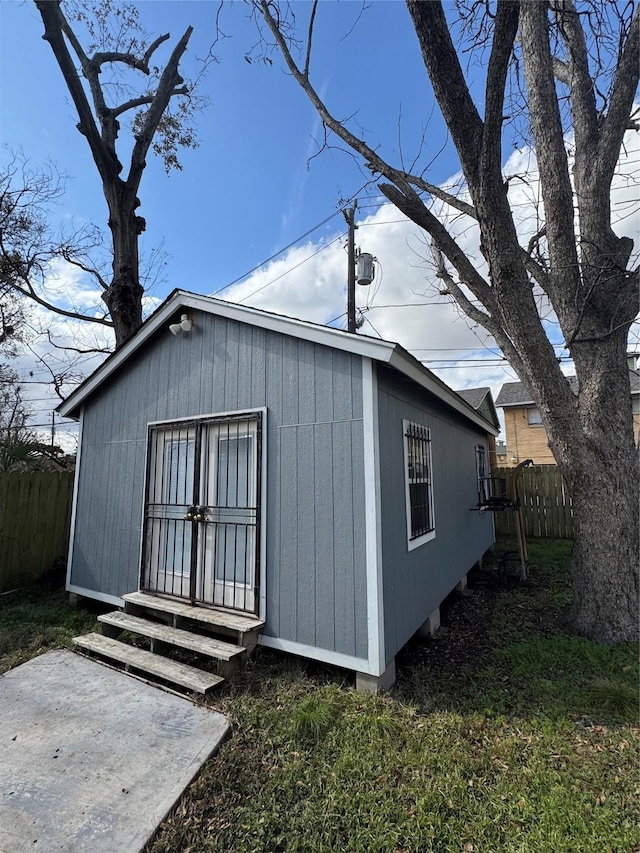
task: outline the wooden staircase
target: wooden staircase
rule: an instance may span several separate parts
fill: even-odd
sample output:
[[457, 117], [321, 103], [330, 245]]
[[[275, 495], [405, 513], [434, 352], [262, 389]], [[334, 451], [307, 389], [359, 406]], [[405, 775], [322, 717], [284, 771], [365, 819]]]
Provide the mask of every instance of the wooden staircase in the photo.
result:
[[[102, 634], [92, 633], [73, 639], [79, 651], [96, 656], [134, 675], [174, 689], [206, 695], [232, 674], [255, 647], [263, 622], [255, 617], [243, 614], [196, 607], [174, 600], [137, 592], [124, 595], [124, 612], [119, 610], [97, 617], [102, 624]], [[118, 640], [123, 631], [143, 639], [149, 645], [149, 650]], [[177, 660], [176, 656], [189, 657], [189, 663]]]

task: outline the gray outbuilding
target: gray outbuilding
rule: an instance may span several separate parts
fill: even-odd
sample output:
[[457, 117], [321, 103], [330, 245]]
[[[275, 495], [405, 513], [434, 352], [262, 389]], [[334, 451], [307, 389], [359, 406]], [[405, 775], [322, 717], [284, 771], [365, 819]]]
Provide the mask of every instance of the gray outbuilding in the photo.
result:
[[123, 595], [137, 590], [190, 602], [195, 607], [212, 607], [256, 614], [265, 624], [260, 640], [263, 645], [354, 670], [360, 687], [374, 689], [394, 682], [394, 656], [419, 629], [433, 624], [440, 604], [495, 541], [492, 513], [477, 512], [489, 437], [498, 434], [495, 426], [397, 344], [175, 290], [124, 346], [112, 355], [58, 408], [62, 415], [79, 419], [80, 429], [67, 582], [68, 591], [120, 606]]

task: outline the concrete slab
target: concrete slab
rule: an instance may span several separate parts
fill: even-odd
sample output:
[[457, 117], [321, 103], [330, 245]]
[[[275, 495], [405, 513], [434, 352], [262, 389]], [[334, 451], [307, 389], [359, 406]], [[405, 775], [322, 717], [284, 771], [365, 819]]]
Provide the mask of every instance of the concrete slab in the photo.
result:
[[143, 847], [207, 758], [215, 751], [230, 729], [226, 717], [63, 649], [44, 654], [0, 676], [0, 852], [5, 853], [50, 853], [136, 853]]

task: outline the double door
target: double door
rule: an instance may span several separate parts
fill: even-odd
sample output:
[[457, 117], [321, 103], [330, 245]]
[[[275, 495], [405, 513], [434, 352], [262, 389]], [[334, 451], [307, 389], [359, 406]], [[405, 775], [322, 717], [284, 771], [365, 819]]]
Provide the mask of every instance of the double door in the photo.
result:
[[261, 442], [261, 412], [243, 415], [180, 422], [151, 426], [149, 435], [142, 576], [142, 589], [188, 599], [193, 602], [256, 613], [258, 599], [259, 557]]

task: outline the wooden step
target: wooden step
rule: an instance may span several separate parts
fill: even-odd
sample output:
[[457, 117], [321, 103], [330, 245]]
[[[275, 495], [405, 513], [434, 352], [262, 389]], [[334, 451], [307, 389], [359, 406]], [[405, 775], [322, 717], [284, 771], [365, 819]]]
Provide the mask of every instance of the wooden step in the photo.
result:
[[132, 609], [141, 608], [166, 613], [177, 619], [186, 619], [200, 623], [207, 626], [211, 629], [217, 628], [230, 630], [242, 634], [258, 631], [264, 626], [264, 622], [253, 616], [194, 606], [190, 604], [141, 592], [133, 592], [122, 596], [125, 603], [125, 610], [129, 611], [129, 605], [133, 605]]
[[80, 648], [113, 661], [114, 660], [125, 665], [125, 669], [134, 669], [188, 690], [205, 695], [225, 680], [221, 677], [123, 643], [96, 633], [92, 633], [74, 638], [73, 642]]
[[227, 662], [240, 656], [246, 651], [244, 647], [225, 642], [158, 623], [153, 622], [119, 611], [97, 616], [98, 620], [105, 626], [122, 631], [127, 631], [174, 646]]

